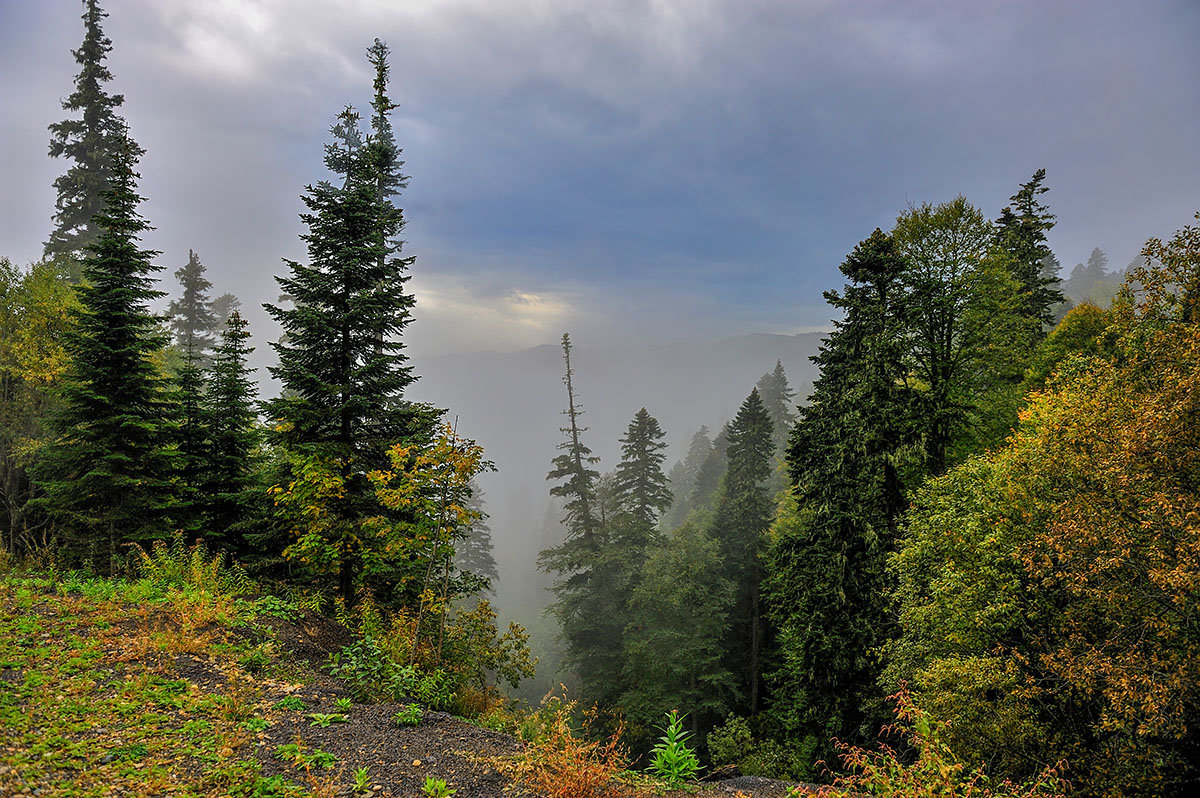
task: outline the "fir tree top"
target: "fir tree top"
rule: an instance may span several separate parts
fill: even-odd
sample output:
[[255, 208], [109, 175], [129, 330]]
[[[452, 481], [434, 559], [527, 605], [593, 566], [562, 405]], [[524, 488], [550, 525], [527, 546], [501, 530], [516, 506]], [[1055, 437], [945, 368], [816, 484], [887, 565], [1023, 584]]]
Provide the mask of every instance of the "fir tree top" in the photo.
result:
[[96, 0], [84, 0], [85, 36], [80, 48], [71, 52], [81, 68], [75, 79], [75, 89], [62, 103], [63, 110], [82, 113], [82, 119], [73, 118], [51, 124], [50, 157], [66, 157], [75, 163], [53, 183], [57, 192], [54, 229], [45, 245], [45, 256], [65, 255], [80, 258], [88, 245], [95, 243], [101, 232], [95, 216], [104, 209], [104, 194], [114, 177], [114, 162], [120, 149], [127, 149], [137, 159], [145, 152], [131, 140], [123, 120], [115, 111], [124, 101], [123, 95], [106, 93], [102, 85], [114, 78], [104, 61], [113, 44], [101, 30], [101, 20], [107, 16]]

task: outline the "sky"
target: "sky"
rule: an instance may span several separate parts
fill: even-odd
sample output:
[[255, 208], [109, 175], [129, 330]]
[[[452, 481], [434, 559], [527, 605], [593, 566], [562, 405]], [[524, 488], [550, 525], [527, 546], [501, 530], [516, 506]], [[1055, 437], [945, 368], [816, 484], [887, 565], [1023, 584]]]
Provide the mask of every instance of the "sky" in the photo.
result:
[[[364, 49], [378, 36], [392, 47], [394, 122], [412, 180], [402, 198], [417, 310], [406, 337], [411, 351], [434, 355], [481, 350], [511, 351], [557, 341], [564, 329], [578, 342], [700, 341], [753, 332], [793, 333], [827, 328], [830, 316], [820, 292], [841, 285], [838, 263], [876, 227], [888, 228], [909, 203], [942, 202], [962, 194], [993, 218], [1037, 168], [1047, 169], [1045, 200], [1059, 219], [1049, 242], [1067, 270], [1100, 246], [1117, 268], [1131, 261], [1148, 235], [1168, 236], [1200, 210], [1200, 3], [1143, 1], [850, 2], [723, 0], [108, 0], [105, 31], [115, 45], [108, 62], [134, 137], [147, 151], [140, 168], [149, 246], [160, 251], [165, 290], [194, 248], [218, 292], [241, 296], [262, 354], [275, 332], [258, 304], [275, 299], [283, 258], [304, 259], [300, 196], [305, 185], [325, 178], [321, 151], [334, 117], [348, 102], [366, 109], [372, 87]], [[22, 264], [37, 259], [51, 226], [54, 180], [67, 166], [48, 157], [48, 124], [61, 119], [77, 66], [69, 53], [83, 38], [78, 0], [0, 0], [0, 254]]]

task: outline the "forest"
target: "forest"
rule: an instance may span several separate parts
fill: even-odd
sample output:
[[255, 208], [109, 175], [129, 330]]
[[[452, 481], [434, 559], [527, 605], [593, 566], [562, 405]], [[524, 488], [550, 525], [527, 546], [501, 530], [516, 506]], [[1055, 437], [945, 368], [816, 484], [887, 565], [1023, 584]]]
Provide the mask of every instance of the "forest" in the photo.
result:
[[[889, 229], [867, 230], [839, 266], [844, 283], [823, 293], [832, 323], [813, 359], [818, 376], [801, 396], [779, 363], [746, 391], [733, 419], [696, 431], [684, 456], [668, 464], [665, 439], [671, 408], [635, 412], [612, 465], [594, 456], [572, 333], [561, 333], [561, 415], [544, 419], [562, 442], [545, 456], [545, 485], [555, 509], [535, 565], [550, 593], [546, 637], [498, 619], [496, 559], [478, 478], [495, 467], [482, 447], [458, 430], [455, 410], [409, 399], [415, 375], [404, 335], [416, 316], [401, 197], [409, 181], [393, 124], [388, 45], [378, 38], [364, 52], [374, 77], [369, 108], [345, 107], [333, 118], [323, 155], [327, 172], [302, 188], [305, 259], [284, 261], [268, 313], [282, 332], [275, 341], [254, 341], [234, 293], [218, 293], [196, 251], [167, 281], [144, 237], [138, 167], [147, 154], [120, 114], [98, 0], [86, 0], [77, 76], [48, 146], [64, 166], [43, 258], [24, 267], [0, 257], [0, 565], [6, 573], [132, 580], [139, 563], [209, 556], [257, 592], [337, 621], [354, 637], [328, 669], [377, 699], [402, 677], [434, 707], [515, 734], [548, 707], [559, 712], [568, 738], [626, 758], [612, 772], [648, 767], [675, 788], [703, 774], [745, 774], [799, 785], [789, 795], [970, 796], [1186, 796], [1200, 780], [1200, 225], [1149, 241], [1125, 271], [1111, 271], [1100, 248], [1066, 278], [1046, 239], [1055, 222], [1046, 170], [1038, 168], [1008, 196], [908, 204]], [[542, 704], [526, 690], [542, 659], [566, 685]], [[277, 394], [260, 397], [249, 355], [269, 346]], [[578, 786], [544, 795], [630, 795], [620, 778], [590, 794]]]

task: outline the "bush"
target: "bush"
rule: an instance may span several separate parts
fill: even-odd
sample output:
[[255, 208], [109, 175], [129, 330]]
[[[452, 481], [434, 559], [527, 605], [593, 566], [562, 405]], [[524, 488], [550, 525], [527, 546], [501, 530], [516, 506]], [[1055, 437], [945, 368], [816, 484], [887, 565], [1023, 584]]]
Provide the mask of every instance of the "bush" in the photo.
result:
[[628, 757], [620, 742], [623, 726], [619, 724], [614, 733], [601, 740], [587, 740], [586, 734], [595, 721], [597, 714], [595, 707], [584, 713], [582, 730], [578, 734], [572, 729], [571, 718], [578, 703], [559, 696], [549, 696], [536, 716], [546, 723], [535, 735], [535, 739], [515, 761], [515, 777], [534, 793], [549, 798], [615, 798], [629, 794], [628, 788], [617, 780], [617, 776], [628, 767]]
[[749, 720], [738, 716], [730, 716], [723, 725], [716, 727], [707, 737], [710, 762], [714, 768], [733, 766], [746, 775], [797, 781], [811, 781], [814, 775], [813, 761], [816, 748], [816, 740], [808, 736], [798, 743], [780, 742], [766, 734], [754, 735]]
[[371, 637], [362, 637], [331, 656], [326, 668], [331, 675], [346, 682], [357, 702], [376, 700], [400, 701], [412, 697], [434, 709], [445, 709], [451, 705], [457, 685], [452, 675], [439, 669], [430, 673], [421, 673], [411, 665], [399, 665], [386, 654]]
[[1062, 776], [1065, 766], [1064, 762], [1045, 768], [1034, 780], [1018, 785], [1007, 780], [996, 784], [986, 774], [982, 765], [972, 769], [957, 759], [943, 739], [945, 724], [933, 720], [915, 704], [907, 689], [903, 687], [899, 693], [888, 698], [895, 702], [897, 722], [884, 731], [899, 736], [907, 748], [913, 749], [917, 755], [916, 761], [908, 765], [891, 746], [882, 743], [876, 751], [834, 742], [850, 775], [840, 776], [826, 794], [831, 798], [849, 798], [866, 794], [882, 798], [1062, 798], [1071, 787]]

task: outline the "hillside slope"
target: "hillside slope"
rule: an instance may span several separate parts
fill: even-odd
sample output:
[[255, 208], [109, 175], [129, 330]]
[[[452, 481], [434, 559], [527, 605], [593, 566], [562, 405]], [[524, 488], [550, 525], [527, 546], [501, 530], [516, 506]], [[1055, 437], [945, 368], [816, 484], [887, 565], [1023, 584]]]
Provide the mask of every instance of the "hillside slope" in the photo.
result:
[[[513, 782], [514, 763], [525, 746], [518, 739], [415, 704], [355, 702], [347, 686], [315, 667], [352, 638], [347, 631], [321, 615], [289, 609], [275, 597], [239, 598], [192, 587], [171, 587], [145, 580], [117, 581], [10, 574], [0, 578], [0, 795], [75, 796], [420, 796], [428, 777], [445, 780], [459, 798], [523, 797], [531, 794]], [[784, 784], [739, 779], [684, 793], [699, 798], [742, 794], [762, 798], [783, 795]], [[419, 725], [401, 725], [395, 716], [408, 710]], [[659, 789], [646, 794], [672, 795]]]

